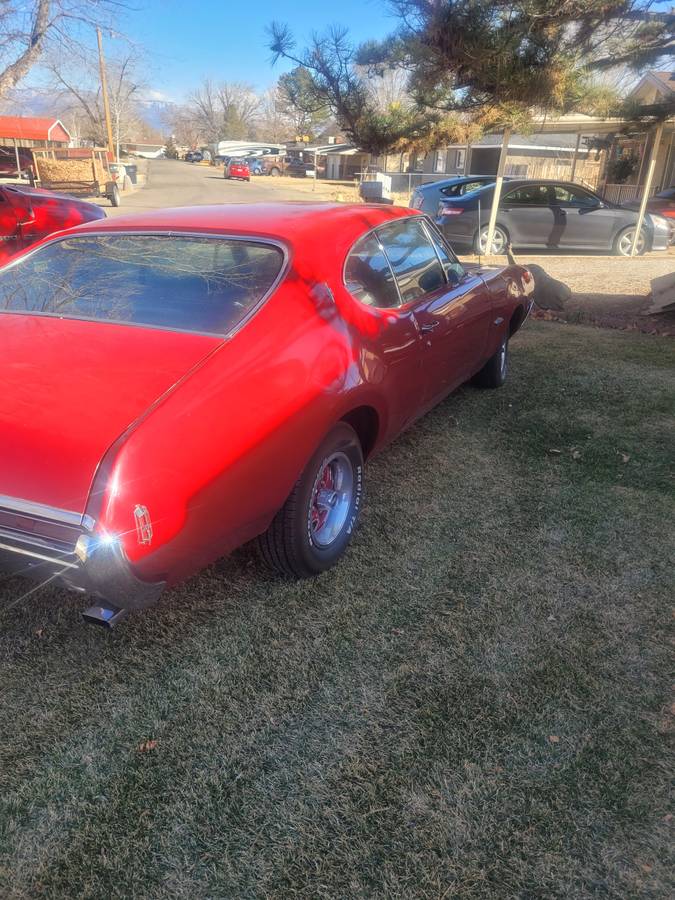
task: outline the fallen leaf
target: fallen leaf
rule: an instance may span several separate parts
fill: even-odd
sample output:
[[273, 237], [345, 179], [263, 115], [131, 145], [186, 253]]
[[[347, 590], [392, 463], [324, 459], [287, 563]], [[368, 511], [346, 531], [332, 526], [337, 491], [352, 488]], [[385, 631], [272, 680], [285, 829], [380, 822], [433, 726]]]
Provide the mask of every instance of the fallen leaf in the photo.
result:
[[673, 820], [673, 816], [671, 813], [664, 815], [663, 820], [664, 822], [668, 823]]
[[623, 452], [619, 452], [623, 464], [627, 463], [630, 459], [630, 454], [625, 453]]
[[559, 743], [560, 739], [559, 736], [555, 735], [550, 735], [548, 739], [550, 743]]
[[641, 869], [646, 873], [650, 873], [652, 870], [652, 866], [646, 863], [641, 865]]
[[141, 743], [138, 748], [138, 752], [149, 752], [153, 750], [157, 747], [158, 741], [156, 740], [146, 740]]
[[580, 459], [582, 454], [581, 453], [578, 449], [573, 449], [571, 454], [573, 459]]
[[556, 455], [560, 455], [561, 453], [562, 452], [558, 449], [549, 449], [548, 452], [549, 454]]
[[39, 628], [35, 631], [35, 635], [39, 638], [41, 638], [44, 636], [45, 632], [43, 628]]

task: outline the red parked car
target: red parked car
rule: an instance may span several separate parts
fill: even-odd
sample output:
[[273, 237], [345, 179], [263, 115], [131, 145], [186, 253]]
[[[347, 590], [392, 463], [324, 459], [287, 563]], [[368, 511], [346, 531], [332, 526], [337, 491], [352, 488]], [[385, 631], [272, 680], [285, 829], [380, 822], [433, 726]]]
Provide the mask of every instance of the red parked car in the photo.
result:
[[344, 553], [364, 502], [364, 462], [451, 391], [472, 377], [485, 387], [499, 387], [507, 377], [508, 341], [529, 313], [533, 283], [529, 270], [517, 265], [482, 269], [462, 266], [430, 220], [415, 211], [389, 206], [309, 204], [239, 205], [170, 210], [92, 223], [52, 237], [0, 271], [0, 351], [3, 385], [0, 402], [0, 568], [51, 578], [101, 599], [89, 618], [110, 624], [125, 610], [155, 602], [161, 591], [255, 537], [267, 562], [284, 575], [305, 578], [327, 569]]
[[28, 187], [0, 186], [0, 265], [16, 253], [50, 234], [82, 223], [105, 218], [105, 212], [97, 205], [47, 191]]
[[245, 159], [231, 158], [226, 164], [224, 170], [224, 178], [229, 179], [235, 178], [250, 182], [251, 176], [249, 164]]

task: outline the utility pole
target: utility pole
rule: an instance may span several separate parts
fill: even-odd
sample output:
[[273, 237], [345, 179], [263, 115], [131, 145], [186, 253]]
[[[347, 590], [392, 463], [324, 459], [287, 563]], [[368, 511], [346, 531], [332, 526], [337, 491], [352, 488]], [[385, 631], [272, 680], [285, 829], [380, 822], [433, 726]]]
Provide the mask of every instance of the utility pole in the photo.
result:
[[101, 87], [103, 102], [107, 135], [108, 149], [113, 159], [117, 159], [115, 152], [113, 137], [107, 86], [106, 72], [103, 51], [101, 29], [96, 29], [97, 34]]

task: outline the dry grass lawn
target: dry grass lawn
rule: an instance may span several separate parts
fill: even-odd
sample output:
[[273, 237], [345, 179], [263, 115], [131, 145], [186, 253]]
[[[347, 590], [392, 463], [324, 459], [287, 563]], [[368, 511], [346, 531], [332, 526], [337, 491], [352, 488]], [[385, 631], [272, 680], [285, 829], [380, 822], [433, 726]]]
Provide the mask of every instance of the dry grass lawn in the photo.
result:
[[531, 321], [513, 343], [511, 380], [502, 391], [460, 390], [368, 466], [365, 515], [348, 557], [336, 570], [304, 584], [279, 582], [264, 572], [247, 549], [207, 570], [110, 635], [79, 624], [80, 599], [50, 588], [15, 606], [26, 584], [12, 579], [0, 585], [0, 890], [2, 898], [70, 897], [237, 898], [259, 897], [664, 898], [672, 896], [669, 731], [674, 539], [672, 481], [674, 388], [672, 344], [663, 338]]

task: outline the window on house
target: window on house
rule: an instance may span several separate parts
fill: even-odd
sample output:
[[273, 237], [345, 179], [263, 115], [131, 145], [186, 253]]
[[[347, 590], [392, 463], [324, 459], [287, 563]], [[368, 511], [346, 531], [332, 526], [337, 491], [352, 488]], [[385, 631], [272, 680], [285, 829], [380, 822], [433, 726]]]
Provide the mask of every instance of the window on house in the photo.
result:
[[466, 157], [466, 149], [459, 149], [455, 151], [455, 168], [459, 171], [463, 171], [465, 167]]
[[441, 150], [435, 152], [434, 167], [434, 173], [441, 173], [445, 172], [446, 162], [446, 152]]
[[528, 178], [528, 164], [517, 164], [507, 163], [505, 167], [505, 175], [517, 178]]

